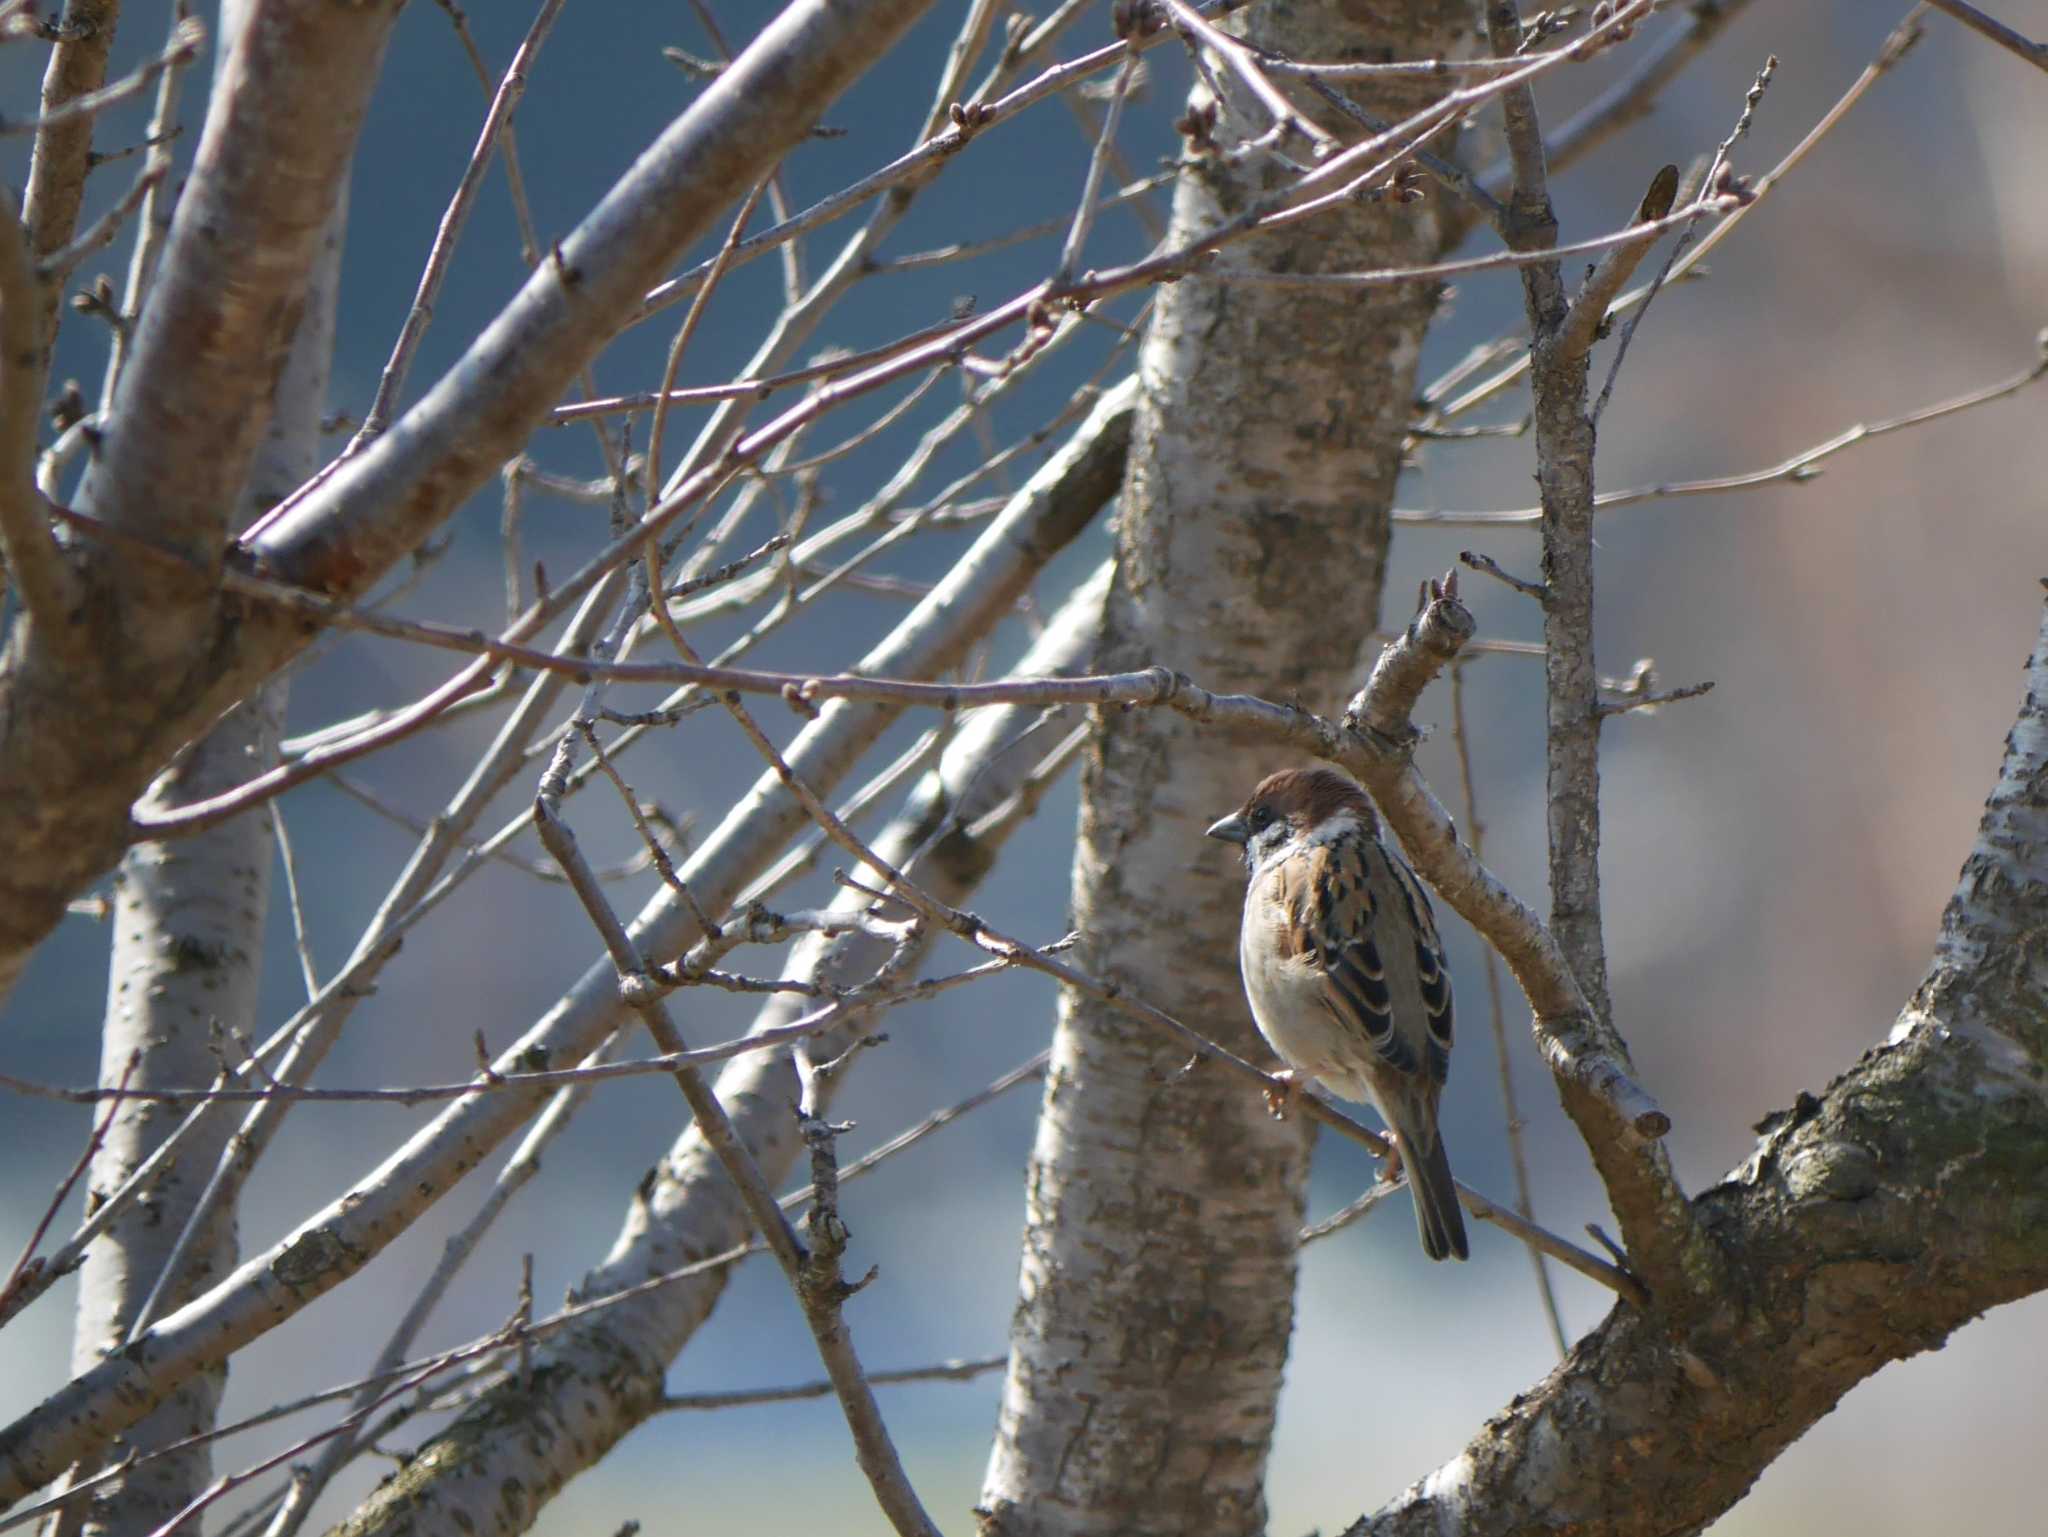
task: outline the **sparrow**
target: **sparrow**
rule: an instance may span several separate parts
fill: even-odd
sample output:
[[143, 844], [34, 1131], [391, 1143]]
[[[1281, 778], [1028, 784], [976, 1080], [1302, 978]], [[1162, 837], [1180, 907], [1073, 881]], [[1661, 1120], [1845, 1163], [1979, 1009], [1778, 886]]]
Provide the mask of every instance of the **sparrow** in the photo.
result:
[[[1208, 827], [1206, 835], [1240, 845], [1249, 879], [1240, 935], [1241, 973], [1257, 1028], [1289, 1069], [1279, 1075], [1294, 1091], [1311, 1078], [1346, 1099], [1371, 1102], [1391, 1133], [1395, 1153], [1387, 1175], [1406, 1165], [1423, 1251], [1433, 1260], [1468, 1258], [1468, 1240], [1437, 1117], [1453, 1039], [1452, 991], [1429, 898], [1405, 860], [1384, 840], [1377, 811], [1361, 786], [1332, 768], [1278, 771], [1261, 782], [1241, 808]], [[1268, 1097], [1276, 1115], [1284, 1113], [1285, 1095]]]

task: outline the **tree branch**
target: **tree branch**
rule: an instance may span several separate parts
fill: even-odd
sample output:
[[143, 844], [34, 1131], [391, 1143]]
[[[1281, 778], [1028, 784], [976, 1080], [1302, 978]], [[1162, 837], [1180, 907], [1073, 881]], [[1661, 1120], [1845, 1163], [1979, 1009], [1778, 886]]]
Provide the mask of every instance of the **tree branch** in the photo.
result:
[[[32, 152], [22, 214], [32, 254], [39, 260], [69, 243], [75, 230], [90, 169], [94, 122], [90, 116], [67, 118], [59, 115], [66, 104], [101, 87], [120, 12], [120, 0], [68, 0], [63, 9], [64, 34], [53, 47], [40, 90], [41, 127]], [[52, 291], [35, 296], [45, 348], [54, 337], [60, 318], [59, 293]]]
[[[867, 0], [852, 6], [799, 0], [649, 150], [434, 392], [407, 416], [417, 430], [385, 435], [283, 519], [260, 548], [301, 583], [353, 594], [409, 552], [472, 490], [491, 476], [661, 272], [731, 197], [804, 136], [817, 113], [920, 13], [929, 0]], [[120, 690], [93, 691], [32, 650], [0, 691], [0, 805], [32, 805], [53, 772], [79, 787], [57, 814], [0, 820], [0, 987], [7, 986], [77, 887], [110, 863], [129, 836], [126, 809], [149, 772], [174, 748], [306, 643], [303, 623], [217, 622], [210, 584], [114, 557], [101, 563], [131, 597], [149, 573], [149, 646], [124, 650]], [[238, 481], [246, 459], [232, 451], [262, 415], [250, 392], [271, 352], [256, 312], [287, 318], [303, 258], [228, 277], [196, 258], [176, 232], [123, 382], [93, 498], [130, 530], [157, 531], [207, 567], [219, 563], [219, 481]], [[179, 204], [179, 227], [243, 230], [245, 214], [262, 226], [218, 242], [217, 259], [247, 262], [253, 252], [283, 251], [269, 218], [282, 204], [302, 213], [308, 241], [325, 217], [395, 4], [261, 8], [225, 68], [250, 89], [218, 92], [208, 130], [233, 129], [236, 153], [200, 151], [201, 170]], [[193, 287], [204, 288], [206, 343], [184, 333]], [[180, 390], [158, 388], [156, 358], [175, 347]], [[223, 291], [237, 296], [231, 318], [251, 323], [247, 335], [217, 314]]]
[[[1590, 320], [1574, 333], [1560, 265], [1556, 261], [1522, 268], [1525, 304], [1531, 330], [1530, 363], [1537, 473], [1543, 511], [1543, 601], [1547, 708], [1546, 784], [1552, 932], [1580, 996], [1552, 1041], [1569, 1041], [1582, 1072], [1557, 1075], [1562, 1097], [1608, 1189], [1632, 1262], [1663, 1306], [1691, 1293], [1713, 1274], [1664, 1151], [1632, 1134], [1631, 1117], [1613, 1112], [1629, 1105], [1634, 1073], [1625, 1044], [1612, 1023], [1600, 905], [1599, 698], [1593, 650], [1594, 425], [1586, 407]], [[1520, 251], [1554, 247], [1557, 227], [1548, 192], [1541, 132], [1530, 90], [1525, 84], [1510, 91], [1503, 101], [1513, 175], [1509, 244]], [[1485, 18], [1494, 53], [1505, 57], [1518, 47], [1523, 33], [1515, 0], [1488, 0]]]
[[34, 627], [55, 656], [74, 661], [83, 654], [83, 590], [54, 537], [35, 485], [36, 437], [43, 377], [43, 293], [31, 263], [28, 242], [10, 198], [0, 194], [0, 593], [11, 580]]
[[2048, 43], [2035, 42], [1964, 0], [1926, 0], [1932, 5], [1981, 35], [2039, 69], [2048, 71]]
[[[682, 1065], [674, 1074], [701, 1135], [712, 1149], [795, 1292], [841, 1406], [855, 1444], [855, 1454], [885, 1514], [902, 1537], [939, 1537], [902, 1468], [841, 1314], [848, 1293], [839, 1280], [837, 1259], [846, 1239], [842, 1223], [832, 1235], [814, 1231], [813, 1248], [807, 1253], [776, 1201], [764, 1175], [715, 1094], [696, 1068]], [[567, 787], [552, 767], [533, 811], [543, 843], [563, 869], [604, 940], [617, 972], [621, 997], [640, 1015], [659, 1050], [672, 1055], [684, 1047], [659, 990], [651, 986], [646, 964], [550, 802]], [[838, 1223], [837, 1212], [818, 1207], [829, 1223]]]
[[[1677, 1329], [1668, 1315], [1617, 1308], [1548, 1378], [1514, 1400], [1459, 1457], [1347, 1531], [1347, 1537], [1487, 1537], [1568, 1529], [1585, 1537], [1637, 1537], [1642, 1531], [1699, 1532], [1744, 1495], [1761, 1472], [1859, 1382], [1889, 1363], [1939, 1346], [1949, 1333], [1994, 1306], [2048, 1287], [2048, 1096], [2048, 999], [2029, 942], [2048, 920], [2048, 614], [2044, 614], [2015, 728], [1926, 976], [1888, 1036], [1827, 1088], [1766, 1120], [1751, 1157], [1690, 1205], [1741, 1305], [1699, 1310]], [[1627, 1477], [1615, 1477], [1616, 1448], [1626, 1447]]]
[[[257, 679], [192, 711], [205, 674], [217, 667], [213, 582], [238, 497], [270, 415], [270, 388], [284, 365], [321, 235], [334, 206], [398, 5], [384, 0], [361, 6], [252, 5], [235, 45], [223, 59], [192, 174], [181, 196], [170, 238], [82, 492], [83, 510], [116, 529], [187, 556], [194, 570], [126, 559], [119, 550], [83, 549], [84, 582], [94, 599], [98, 647], [86, 667], [41, 629], [30, 627], [0, 682], [0, 806], [40, 805], [38, 814], [0, 817], [0, 993], [78, 885], [108, 866], [128, 840], [127, 808], [171, 751], [213, 720]], [[53, 775], [71, 787], [62, 798], [46, 794]]]
[[[160, 1321], [124, 1351], [79, 1377], [0, 1432], [0, 1504], [20, 1498], [144, 1412], [171, 1387], [290, 1317], [362, 1267], [436, 1201], [462, 1173], [522, 1125], [550, 1089], [478, 1094], [451, 1106], [345, 1193], [180, 1312]], [[938, 672], [951, 667], [1004, 615], [1043, 565], [1079, 533], [1114, 493], [1124, 463], [1132, 414], [1131, 391], [1107, 396], [1083, 429], [1031, 479], [943, 581], [860, 665], [879, 671]], [[708, 909], [725, 908], [806, 820], [802, 807], [767, 774], [679, 872]], [[500, 1071], [551, 1059], [580, 1060], [621, 1022], [622, 1008], [610, 963], [598, 962], [546, 1016], [496, 1059]], [[793, 743], [788, 755], [817, 787], [834, 784], [897, 717], [896, 707], [847, 702], [830, 706]], [[663, 890], [634, 921], [634, 938], [645, 954], [678, 955], [700, 936], [672, 894]]]

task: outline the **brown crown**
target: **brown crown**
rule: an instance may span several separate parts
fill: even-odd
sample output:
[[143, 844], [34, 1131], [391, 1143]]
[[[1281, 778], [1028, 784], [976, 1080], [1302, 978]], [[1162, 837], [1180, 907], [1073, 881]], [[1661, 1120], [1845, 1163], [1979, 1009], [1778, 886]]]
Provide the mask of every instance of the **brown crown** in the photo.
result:
[[1369, 827], [1376, 821], [1373, 806], [1365, 791], [1353, 780], [1333, 768], [1321, 767], [1283, 770], [1268, 776], [1254, 790], [1242, 809], [1246, 815], [1263, 803], [1276, 815], [1305, 827], [1314, 827], [1329, 817], [1347, 811], [1357, 814]]

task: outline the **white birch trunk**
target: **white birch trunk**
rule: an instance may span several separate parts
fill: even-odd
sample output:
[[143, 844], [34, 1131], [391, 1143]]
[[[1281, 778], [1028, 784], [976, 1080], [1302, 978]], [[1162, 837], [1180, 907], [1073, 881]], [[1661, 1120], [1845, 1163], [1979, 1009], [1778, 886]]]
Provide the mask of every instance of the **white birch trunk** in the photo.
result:
[[[1263, 1473], [1288, 1343], [1308, 1144], [1305, 1122], [1273, 1123], [1257, 1095], [1218, 1073], [1178, 1075], [1187, 1052], [1112, 1008], [1066, 995], [1027, 1190], [1027, 1225], [1012, 1361], [982, 1503], [985, 1529], [1006, 1534], [1263, 1532]], [[1377, 619], [1387, 525], [1420, 342], [1434, 310], [1435, 291], [1419, 285], [1345, 297], [1186, 280], [1161, 290], [1141, 361], [1142, 400], [1119, 522], [1119, 565], [1097, 664], [1106, 670], [1165, 664], [1215, 687], [1338, 709], [1361, 644]], [[1105, 713], [1087, 770], [1073, 890], [1084, 965], [1263, 1061], [1240, 990], [1234, 951], [1243, 883], [1229, 851], [1201, 833], [1280, 761], [1160, 711]], [[1420, 0], [1358, 14], [1312, 0], [1280, 0], [1247, 13], [1245, 33], [1298, 59], [1427, 57], [1464, 52], [1474, 14], [1468, 4]], [[1436, 258], [1446, 224], [1433, 196], [1422, 204], [1365, 207], [1272, 232], [1233, 249], [1232, 264], [1302, 272], [1388, 267]], [[1171, 240], [1209, 229], [1281, 180], [1268, 161], [1208, 158], [1180, 179]], [[1259, 106], [1231, 95], [1224, 100], [1215, 138], [1228, 146], [1269, 126]], [[1422, 98], [1415, 87], [1356, 98], [1390, 119]]]

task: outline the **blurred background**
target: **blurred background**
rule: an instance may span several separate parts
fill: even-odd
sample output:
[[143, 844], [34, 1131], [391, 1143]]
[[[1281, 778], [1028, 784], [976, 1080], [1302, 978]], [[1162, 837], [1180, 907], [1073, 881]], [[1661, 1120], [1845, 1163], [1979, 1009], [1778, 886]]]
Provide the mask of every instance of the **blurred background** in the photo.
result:
[[[1611, 675], [1653, 656], [1666, 687], [1712, 679], [1710, 696], [1614, 723], [1607, 734], [1605, 875], [1617, 1021], [1675, 1124], [1669, 1145], [1688, 1188], [1709, 1186], [1749, 1151], [1753, 1122], [1825, 1083], [1884, 1035], [1921, 975], [2013, 716], [2047, 571], [2048, 439], [2035, 391], [1846, 451], [1814, 482], [1651, 503], [1607, 514], [1601, 537], [1600, 664]], [[1834, 435], [2025, 371], [2048, 316], [2048, 89], [2039, 73], [1936, 14], [1924, 41], [1710, 260], [1711, 277], [1665, 293], [1640, 329], [1600, 433], [1602, 489], [1762, 469]], [[1432, 1469], [1555, 1360], [1523, 1253], [1490, 1227], [1463, 1268], [1422, 1262], [1405, 1211], [1387, 1211], [1304, 1255], [1297, 1339], [1268, 1486], [1274, 1534], [1338, 1529]], [[1718, 1537], [2038, 1526], [2048, 1298], [1999, 1311], [1856, 1390], [1714, 1529]], [[1004, 1349], [1036, 1092], [1023, 1089], [848, 1189], [849, 1269], [882, 1268], [848, 1315], [873, 1370]], [[321, 1074], [335, 1086], [442, 1081], [469, 1073], [474, 1030], [503, 1046], [598, 954], [567, 890], [495, 867], [411, 937]], [[830, 1401], [656, 1418], [544, 1512], [540, 1531], [788, 1529], [819, 1519], [848, 1534], [883, 1531]], [[1766, 55], [1781, 62], [1734, 165], [1763, 173], [1852, 83], [1907, 7], [1839, 1], [1749, 7], [1645, 117], [1555, 186], [1565, 239], [1601, 234], [1625, 220], [1660, 164], [1689, 161], [1727, 134]], [[355, 172], [331, 409], [362, 415], [485, 102], [441, 9], [417, 3], [402, 18]], [[700, 87], [660, 50], [717, 53], [685, 6], [570, 6], [539, 58], [516, 123], [541, 235], [563, 235]], [[636, 1183], [678, 1131], [674, 1088], [648, 1079], [611, 1085], [560, 1141], [420, 1342], [423, 1350], [470, 1339], [507, 1316], [525, 1252], [546, 1306], [609, 1248]], [[898, 1013], [839, 1101], [854, 1156], [1039, 1050], [1052, 1030], [1050, 989], [1014, 976]], [[476, 1176], [340, 1292], [234, 1359], [228, 1417], [357, 1375], [483, 1191]], [[1083, 176], [1088, 140], [1051, 102], [977, 141], [918, 202], [888, 256], [1067, 217]], [[1543, 894], [1540, 666], [1507, 654], [1468, 667], [1467, 705], [1488, 860], [1531, 901]], [[328, 785], [286, 801], [321, 975], [339, 966], [413, 840]], [[945, 0], [786, 166], [798, 205], [843, 185], [909, 147], [964, 5]], [[48, 942], [0, 1021], [7, 1072], [67, 1085], [95, 1076], [108, 933], [81, 916]], [[243, 1245], [266, 1245], [365, 1171], [431, 1109], [302, 1106], [247, 1193]], [[750, 1263], [670, 1375], [675, 1392], [769, 1386], [817, 1377], [816, 1358], [779, 1273]], [[926, 1503], [947, 1530], [967, 1530], [999, 1389], [997, 1376], [883, 1390], [885, 1411]], [[993, 306], [1050, 269], [1056, 234], [975, 261], [871, 280], [818, 341], [859, 348], [943, 318], [959, 297]], [[1452, 921], [1464, 1029], [1444, 1115], [1459, 1175], [1502, 1198], [1513, 1186], [1478, 946]], [[411, 378], [415, 400], [516, 288], [523, 269], [502, 176], [492, 174]], [[1574, 1236], [1606, 1206], [1511, 1000], [1506, 1033], [1541, 1222]], [[729, 720], [710, 711], [627, 760], [635, 788], [708, 828], [759, 769]], [[89, 1129], [84, 1109], [12, 1097], [0, 1105], [0, 1254], [16, 1254]], [[292, 730], [411, 698], [447, 674], [446, 657], [355, 640], [322, 652], [294, 686]], [[1074, 785], [1066, 783], [974, 902], [1009, 931], [1046, 940], [1064, 932]], [[496, 490], [468, 507], [400, 612], [486, 625], [503, 612]], [[1529, 441], [1429, 444], [1401, 499], [1414, 509], [1520, 508], [1534, 497]], [[734, 377], [781, 304], [778, 263], [763, 259], [729, 278], [683, 365], [686, 384]], [[66, 1379], [71, 1288], [62, 1284], [0, 1336], [0, 1416], [11, 1418]], [[843, 666], [902, 614], [900, 596], [846, 592], [756, 652], [761, 665]], [[422, 818], [440, 806], [486, 737], [470, 723], [359, 764], [360, 778]], [[1528, 530], [1399, 528], [1383, 624], [1404, 623], [1417, 581], [1474, 547], [1533, 575]], [[1423, 381], [1520, 323], [1520, 283], [1503, 272], [1460, 284], [1424, 358]], [[1093, 327], [994, 410], [994, 443], [1028, 434], [1112, 357], [1119, 335]], [[824, 471], [825, 518], [856, 508], [958, 394], [945, 380], [894, 430]], [[1135, 175], [1172, 151], [1186, 67], [1158, 48], [1121, 143]], [[602, 535], [603, 510], [534, 496], [525, 519], [529, 556], [564, 571]], [[625, 335], [596, 370], [605, 392], [653, 388], [679, 311]], [[304, 998], [277, 881], [261, 1035]], [[1327, 1215], [1374, 1176], [1358, 1148], [1327, 1141], [1318, 1151], [1311, 1216]], [[1536, 639], [1534, 605], [1494, 583], [1467, 578], [1483, 636]], [[1423, 767], [1456, 810], [1447, 689], [1425, 697]], [[106, 338], [92, 318], [68, 315], [57, 366], [96, 394]], [[690, 995], [678, 1015], [693, 1042], [743, 1031], [746, 999]], [[0, 100], [11, 117], [34, 111], [42, 48], [0, 50]], [[545, 469], [588, 476], [601, 466], [587, 429], [559, 428], [530, 446]], [[923, 534], [882, 569], [929, 583], [974, 532]], [[527, 8], [478, 5], [469, 17], [494, 71], [512, 56]], [[600, 860], [633, 852], [614, 801], [581, 801], [577, 830]], [[1626, 66], [1625, 55], [1545, 82], [1550, 122]], [[1099, 266], [1149, 247], [1137, 219], [1105, 213], [1086, 259]], [[1038, 585], [1043, 610], [1109, 549], [1097, 526]], [[160, 47], [162, 5], [126, 8], [116, 69]], [[1597, 1323], [1607, 1294], [1558, 1271], [1567, 1331]], [[387, 1466], [367, 1459], [331, 1490], [321, 1514], [337, 1518]], [[104, 149], [141, 138], [148, 100], [102, 120]], [[2045, 0], [1994, 0], [2003, 21], [2048, 36]], [[940, 456], [924, 496], [986, 452], [970, 438]], [[1061, 43], [1062, 58], [1109, 39], [1107, 8]], [[258, 1432], [223, 1446], [222, 1470], [283, 1444]], [[814, 274], [853, 232], [851, 219], [806, 243]], [[1020, 617], [980, 660], [998, 670], [1029, 638]], [[130, 161], [99, 172], [88, 218], [125, 187]], [[209, 59], [187, 88], [185, 157], [196, 135]], [[811, 448], [835, 442], [901, 393], [828, 424]], [[726, 0], [716, 6], [737, 47], [758, 18]], [[1402, 1292], [1400, 1338], [1374, 1332], [1390, 1289]], [[651, 874], [614, 893], [628, 911], [656, 888]], [[1482, 419], [1513, 422], [1527, 399], [1507, 394]], [[872, 755], [881, 764], [926, 723], [909, 722]], [[5, 174], [21, 185], [26, 140], [12, 139]], [[77, 278], [126, 267], [123, 244]], [[669, 461], [695, 430], [679, 412]], [[484, 827], [521, 811], [521, 785]]]

